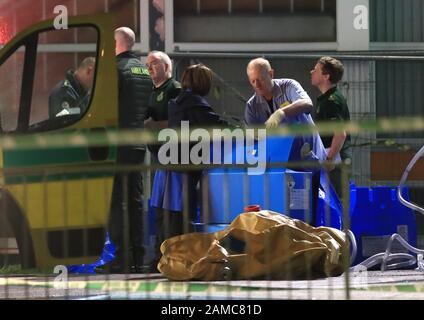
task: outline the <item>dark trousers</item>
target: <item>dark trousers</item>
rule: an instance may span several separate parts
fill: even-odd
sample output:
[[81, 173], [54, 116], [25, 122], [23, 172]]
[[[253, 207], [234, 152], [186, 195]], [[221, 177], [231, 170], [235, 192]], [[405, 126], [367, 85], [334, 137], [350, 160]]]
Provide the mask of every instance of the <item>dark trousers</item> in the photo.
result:
[[182, 212], [178, 211], [172, 211], [160, 208], [155, 207], [154, 210], [155, 210], [156, 234], [155, 251], [152, 264], [155, 265], [159, 262], [161, 255], [160, 249], [160, 245], [167, 239], [175, 236], [183, 234], [183, 219]]
[[316, 220], [318, 208], [319, 187], [320, 185], [320, 170], [317, 170], [316, 172], [312, 174], [312, 220], [310, 224], [313, 226], [316, 226]]
[[[123, 171], [115, 174], [113, 186], [111, 210], [109, 220], [109, 226], [110, 240], [114, 243], [116, 250], [115, 257], [115, 264], [119, 264], [123, 267], [134, 265], [139, 266], [143, 265], [144, 250], [143, 243], [143, 195], [142, 172], [138, 171]], [[136, 149], [122, 148], [118, 150], [118, 165], [135, 165], [144, 163], [145, 151]]]
[[169, 238], [186, 233], [194, 232], [194, 228], [192, 223], [196, 218], [198, 204], [197, 193], [197, 185], [201, 176], [201, 172], [195, 171], [197, 172], [183, 173], [183, 190], [182, 194], [183, 212], [179, 211], [173, 211], [155, 207], [155, 218], [157, 234], [155, 249], [155, 255], [153, 264], [157, 264], [160, 259], [161, 254], [160, 249], [162, 242]]
[[[342, 178], [342, 170], [340, 167], [336, 167], [336, 168], [329, 172], [329, 177], [330, 181], [336, 192], [340, 200], [342, 201], [343, 197], [343, 187], [348, 189], [349, 191], [349, 184], [347, 185], [343, 185]], [[351, 177], [349, 171], [347, 175], [348, 179], [352, 178]], [[347, 170], [349, 169], [344, 169]]]
[[[198, 206], [200, 205], [200, 200], [198, 196], [198, 191], [197, 187], [202, 175], [202, 171], [191, 171], [191, 172], [183, 174], [183, 224], [184, 232], [191, 232], [190, 226], [193, 225], [189, 222], [196, 220]], [[200, 184], [200, 191], [201, 189], [201, 182]]]

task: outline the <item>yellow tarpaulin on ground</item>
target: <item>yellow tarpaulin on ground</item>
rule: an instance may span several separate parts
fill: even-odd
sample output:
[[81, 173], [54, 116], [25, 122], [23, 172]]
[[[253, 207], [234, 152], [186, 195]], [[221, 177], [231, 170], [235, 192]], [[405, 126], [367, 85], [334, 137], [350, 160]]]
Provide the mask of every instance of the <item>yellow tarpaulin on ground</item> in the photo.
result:
[[161, 246], [162, 257], [158, 265], [159, 270], [168, 278], [172, 280], [214, 280], [271, 279], [278, 280], [301, 279], [311, 279], [329, 276], [337, 276], [343, 273], [345, 269], [343, 265], [346, 261], [343, 257], [347, 243], [345, 234], [339, 230], [327, 227], [312, 227], [302, 221], [293, 219], [275, 212], [263, 210], [258, 212], [241, 213], [224, 231], [212, 233], [192, 233], [178, 236], [165, 240]]

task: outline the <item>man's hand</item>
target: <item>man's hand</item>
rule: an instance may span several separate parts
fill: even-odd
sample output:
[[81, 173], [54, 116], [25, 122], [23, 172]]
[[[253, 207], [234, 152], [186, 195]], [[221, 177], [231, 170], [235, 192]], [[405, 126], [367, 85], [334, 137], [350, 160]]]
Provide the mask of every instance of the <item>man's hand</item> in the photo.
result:
[[154, 128], [154, 123], [155, 121], [150, 117], [144, 121], [144, 126], [146, 129], [150, 129]]
[[285, 112], [280, 108], [281, 109], [276, 110], [268, 119], [265, 123], [266, 128], [269, 129], [278, 127], [281, 122], [286, 118]]
[[163, 129], [168, 127], [168, 120], [158, 121], [154, 121], [151, 117], [144, 121], [144, 127], [147, 129]]

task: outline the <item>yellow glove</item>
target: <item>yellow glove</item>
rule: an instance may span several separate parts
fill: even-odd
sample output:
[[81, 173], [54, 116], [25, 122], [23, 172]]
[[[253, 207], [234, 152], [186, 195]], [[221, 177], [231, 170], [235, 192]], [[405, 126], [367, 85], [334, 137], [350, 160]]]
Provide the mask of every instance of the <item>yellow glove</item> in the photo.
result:
[[268, 119], [265, 123], [266, 128], [269, 129], [278, 127], [281, 122], [286, 118], [285, 112], [281, 108], [277, 110], [268, 118]]

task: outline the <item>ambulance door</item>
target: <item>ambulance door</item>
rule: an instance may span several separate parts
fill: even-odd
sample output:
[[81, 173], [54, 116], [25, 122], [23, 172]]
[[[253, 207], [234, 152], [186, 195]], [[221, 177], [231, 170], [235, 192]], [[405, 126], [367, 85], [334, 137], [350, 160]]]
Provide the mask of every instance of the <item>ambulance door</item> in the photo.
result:
[[[103, 247], [112, 191], [113, 173], [108, 167], [112, 167], [116, 155], [115, 148], [104, 146], [83, 146], [73, 147], [64, 134], [63, 143], [51, 145], [42, 138], [55, 133], [82, 133], [81, 139], [92, 131], [114, 129], [117, 125], [117, 88], [113, 28], [109, 16], [82, 16], [69, 19], [68, 29], [55, 29], [52, 20], [41, 22], [22, 32], [9, 42], [0, 52], [0, 106], [1, 128], [3, 135], [11, 138], [11, 143], [1, 151], [1, 163], [3, 170], [1, 214], [6, 215], [14, 230], [24, 266], [52, 267], [58, 265], [77, 264], [95, 261], [99, 256]], [[19, 144], [19, 137], [33, 137], [35, 144], [22, 148]], [[88, 74], [88, 66], [92, 65], [92, 75]]]

